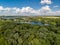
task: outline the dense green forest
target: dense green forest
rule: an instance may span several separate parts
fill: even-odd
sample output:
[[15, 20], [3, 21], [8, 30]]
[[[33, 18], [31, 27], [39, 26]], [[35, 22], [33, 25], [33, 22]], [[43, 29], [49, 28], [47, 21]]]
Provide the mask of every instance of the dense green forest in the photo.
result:
[[[19, 19], [17, 19], [18, 21], [12, 21], [12, 20], [4, 20], [2, 19], [0, 20], [0, 45], [60, 45], [60, 18], [42, 18], [42, 17], [35, 17], [35, 18], [32, 17], [32, 18], [29, 18], [30, 19], [26, 18], [26, 19], [28, 19], [28, 20], [26, 20], [26, 21], [30, 21], [30, 22], [34, 21], [35, 22], [36, 21], [36, 22], [42, 22], [43, 24], [50, 24], [46, 26], [46, 25], [43, 26], [40, 26], [40, 25], [27, 24], [27, 23], [16, 23], [16, 22], [22, 22], [20, 20], [22, 20], [23, 21], [22, 19], [19, 18]], [[25, 20], [24, 21], [25, 21]]]

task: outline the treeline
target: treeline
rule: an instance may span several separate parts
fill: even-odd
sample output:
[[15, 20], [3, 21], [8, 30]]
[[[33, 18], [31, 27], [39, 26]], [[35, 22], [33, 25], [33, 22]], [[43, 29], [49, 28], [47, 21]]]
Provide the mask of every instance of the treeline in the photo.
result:
[[[27, 24], [16, 23], [13, 21], [0, 21], [0, 45], [60, 45], [60, 25], [59, 27], [60, 21], [59, 22], [60, 19], [47, 19], [41, 18], [41, 20], [40, 21], [44, 23], [50, 24], [50, 26], [41, 26], [37, 25]], [[34, 21], [35, 21], [35, 20], [34, 19]], [[38, 21], [38, 20], [37, 19], [37, 21]]]

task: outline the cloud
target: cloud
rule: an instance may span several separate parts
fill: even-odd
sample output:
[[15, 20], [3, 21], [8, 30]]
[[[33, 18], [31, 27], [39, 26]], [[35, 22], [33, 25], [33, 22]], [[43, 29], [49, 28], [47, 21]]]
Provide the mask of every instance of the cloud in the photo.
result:
[[54, 12], [50, 12], [46, 14], [50, 15], [54, 15], [58, 16], [59, 15], [60, 17], [60, 11], [56, 11]]
[[40, 8], [41, 9], [36, 10], [30, 7], [25, 7], [19, 8], [15, 7], [11, 8], [7, 7], [5, 8], [2, 6], [0, 6], [0, 16], [4, 15], [7, 16], [14, 16], [21, 15], [19, 16], [23, 15], [21, 16], [26, 16], [39, 15], [59, 15], [60, 13], [60, 11], [58, 11], [52, 12], [52, 8], [51, 10], [50, 6], [47, 5]]
[[50, 0], [41, 0], [41, 2], [39, 3], [44, 4], [51, 4], [53, 2]]
[[29, 13], [38, 14], [38, 10], [34, 10], [33, 8], [29, 7], [23, 7], [21, 10], [22, 13], [26, 12], [24, 13]]
[[9, 7], [5, 8], [2, 6], [0, 6], [0, 15], [38, 15], [39, 13], [39, 11], [34, 9], [30, 7], [22, 7], [21, 9], [16, 7], [10, 8]]
[[45, 6], [44, 6], [40, 9], [42, 10], [51, 11], [50, 7], [47, 5]]
[[49, 6], [47, 5], [42, 7], [41, 7], [40, 11], [41, 15], [45, 15], [49, 12], [51, 12], [51, 10]]
[[3, 10], [3, 8], [4, 7], [0, 6], [0, 10]]

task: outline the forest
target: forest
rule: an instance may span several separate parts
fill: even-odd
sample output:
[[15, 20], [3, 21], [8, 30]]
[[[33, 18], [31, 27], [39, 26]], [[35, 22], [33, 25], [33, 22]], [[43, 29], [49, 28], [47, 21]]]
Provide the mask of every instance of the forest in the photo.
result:
[[[19, 18], [15, 20], [9, 19], [0, 19], [0, 45], [60, 45], [60, 18], [50, 18], [36, 17], [26, 17], [20, 18], [19, 16]], [[36, 22], [34, 23], [38, 22], [42, 22], [43, 25], [32, 24], [24, 23], [17, 23], [20, 22]]]

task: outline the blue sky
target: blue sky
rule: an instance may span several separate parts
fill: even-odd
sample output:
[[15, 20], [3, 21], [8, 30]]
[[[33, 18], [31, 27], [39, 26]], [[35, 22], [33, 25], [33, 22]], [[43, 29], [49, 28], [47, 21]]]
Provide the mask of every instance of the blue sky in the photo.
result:
[[40, 2], [40, 0], [0, 0], [0, 5], [4, 6], [5, 7], [19, 7], [20, 8], [29, 6], [33, 8], [37, 9], [41, 7]]
[[[37, 15], [38, 12], [40, 13], [38, 15], [43, 15], [43, 13], [48, 15], [48, 13], [47, 12], [46, 13], [44, 13], [45, 11], [49, 11], [49, 15], [51, 13], [51, 14], [55, 14], [56, 11], [58, 13], [58, 15], [60, 14], [60, 4], [59, 3], [60, 3], [60, 0], [0, 0], [0, 7], [1, 7], [1, 9], [0, 9], [0, 14], [7, 14], [8, 15], [5, 11], [9, 9], [11, 10], [8, 12], [10, 14], [11, 13], [11, 14], [14, 15], [12, 14], [14, 12], [16, 15], [18, 14], [24, 15], [24, 14], [30, 15], [30, 13], [34, 15]], [[29, 11], [30, 9], [33, 10], [33, 13], [31, 13], [31, 11]], [[16, 11], [18, 9], [18, 13], [15, 13]], [[23, 11], [26, 11], [26, 12], [23, 12]], [[15, 8], [14, 10], [13, 8]], [[37, 11], [37, 13], [35, 13]], [[8, 8], [8, 9], [5, 8]], [[42, 11], [42, 14], [41, 11]], [[2, 9], [2, 8], [4, 8]], [[2, 11], [2, 10], [4, 10]], [[20, 12], [19, 11], [20, 10]], [[11, 11], [13, 11], [11, 12]], [[24, 7], [24, 8], [23, 8]], [[18, 8], [19, 8], [19, 9]], [[5, 10], [6, 9], [6, 10]], [[13, 10], [12, 10], [13, 9]], [[23, 10], [23, 11], [22, 11]], [[22, 11], [22, 12], [21, 12]], [[2, 13], [1, 13], [2, 12]], [[22, 14], [23, 13], [23, 14]]]
[[[33, 9], [37, 9], [41, 8], [42, 5], [40, 3], [41, 0], [0, 0], [0, 5], [6, 7], [19, 7], [20, 8], [29, 6], [30, 7], [35, 8]], [[55, 6], [56, 5], [60, 6], [60, 3], [59, 5], [60, 1], [58, 0], [52, 0], [52, 4], [49, 6]]]

